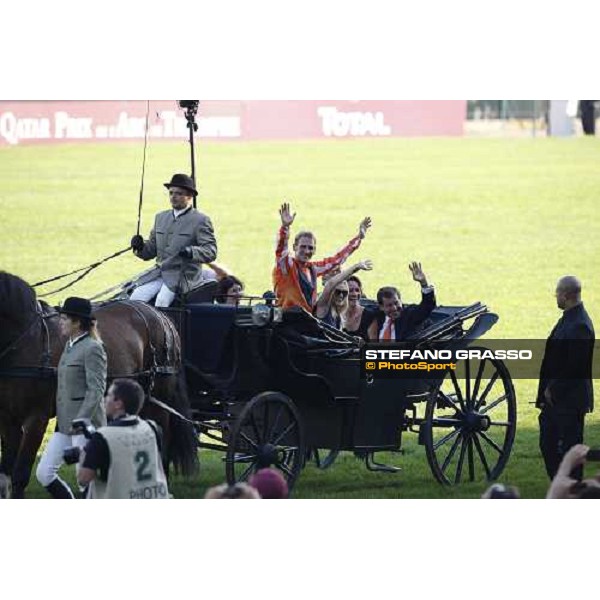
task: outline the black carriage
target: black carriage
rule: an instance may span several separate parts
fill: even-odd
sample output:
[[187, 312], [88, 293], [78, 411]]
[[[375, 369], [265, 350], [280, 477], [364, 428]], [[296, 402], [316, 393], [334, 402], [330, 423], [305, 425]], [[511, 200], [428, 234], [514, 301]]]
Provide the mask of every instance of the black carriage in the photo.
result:
[[[493, 359], [465, 360], [456, 372], [451, 371], [434, 378], [401, 380], [361, 377], [360, 341], [330, 328], [308, 315], [288, 312], [261, 302], [239, 307], [191, 301], [182, 309], [174, 309], [172, 317], [177, 319], [182, 339], [188, 392], [201, 447], [223, 451], [227, 481], [231, 483], [245, 480], [260, 467], [273, 466], [281, 470], [292, 487], [306, 462], [313, 459], [322, 470], [331, 466], [340, 451], [353, 451], [370, 470], [395, 471], [399, 469], [376, 461], [376, 452], [401, 451], [403, 432], [415, 432], [424, 448], [434, 477], [442, 484], [454, 484], [482, 477], [491, 481], [500, 475], [510, 455], [516, 428], [516, 397], [510, 375], [503, 361]], [[468, 347], [492, 327], [499, 318], [479, 303], [466, 307], [440, 307], [434, 311], [424, 329], [414, 336], [417, 343], [442, 342], [453, 348]]]

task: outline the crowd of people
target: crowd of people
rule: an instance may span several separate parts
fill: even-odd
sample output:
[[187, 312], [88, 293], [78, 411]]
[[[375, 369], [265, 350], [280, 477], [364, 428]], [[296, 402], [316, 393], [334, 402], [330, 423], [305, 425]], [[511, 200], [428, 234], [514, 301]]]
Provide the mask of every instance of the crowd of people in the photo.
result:
[[[135, 381], [114, 380], [104, 398], [107, 376], [107, 357], [97, 331], [91, 304], [84, 298], [68, 297], [61, 310], [61, 327], [68, 340], [58, 366], [57, 424], [37, 468], [36, 477], [53, 498], [75, 498], [75, 494], [58, 474], [67, 447], [81, 448], [76, 474], [81, 490], [89, 498], [169, 498], [169, 492], [161, 461], [161, 434], [155, 425], [138, 417], [144, 400], [143, 390]], [[289, 252], [290, 230], [296, 216], [287, 202], [279, 210], [281, 224], [278, 230], [272, 278], [274, 291], [263, 296], [285, 310], [306, 311], [328, 326], [344, 331], [368, 341], [391, 342], [405, 339], [425, 322], [437, 304], [434, 290], [418, 261], [408, 265], [414, 281], [421, 286], [421, 302], [417, 305], [404, 305], [399, 290], [393, 286], [380, 286], [374, 303], [365, 302], [365, 290], [357, 273], [374, 269], [371, 260], [364, 260], [343, 269], [344, 263], [360, 246], [372, 224], [369, 216], [360, 222], [357, 234], [332, 256], [314, 261], [318, 243], [313, 232], [304, 230], [296, 234]], [[594, 328], [581, 300], [581, 282], [572, 275], [559, 279], [556, 290], [557, 307], [564, 313], [549, 337], [542, 367], [536, 404], [540, 411], [540, 447], [549, 478], [553, 481], [548, 497], [595, 497], [600, 479], [582, 481], [587, 447], [583, 446], [584, 416], [593, 409], [593, 390], [590, 373], [574, 377], [583, 364], [591, 366], [594, 338]], [[191, 206], [197, 191], [191, 177], [176, 173], [166, 185], [172, 208], [157, 215], [148, 241], [138, 234], [130, 242], [135, 255], [144, 260], [158, 259], [153, 274], [134, 290], [130, 299], [154, 303], [159, 307], [169, 306], [177, 296], [187, 293], [207, 281], [215, 281], [214, 302], [237, 306], [245, 290], [242, 281], [217, 262], [217, 243], [210, 218]], [[208, 491], [207, 498], [287, 497], [279, 472], [257, 472], [247, 485], [219, 486]], [[88, 441], [73, 424], [81, 419], [96, 426], [96, 431]], [[491, 487], [487, 497], [517, 497], [516, 491]], [[320, 294], [316, 288], [320, 277], [325, 285]]]

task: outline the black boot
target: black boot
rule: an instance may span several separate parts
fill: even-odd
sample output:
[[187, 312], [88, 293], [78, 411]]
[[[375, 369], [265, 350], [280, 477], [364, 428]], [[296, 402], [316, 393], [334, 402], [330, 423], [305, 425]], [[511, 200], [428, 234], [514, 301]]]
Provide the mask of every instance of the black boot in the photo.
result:
[[50, 485], [46, 486], [46, 489], [52, 497], [54, 499], [75, 499], [69, 487], [65, 483], [58, 479], [52, 481]]

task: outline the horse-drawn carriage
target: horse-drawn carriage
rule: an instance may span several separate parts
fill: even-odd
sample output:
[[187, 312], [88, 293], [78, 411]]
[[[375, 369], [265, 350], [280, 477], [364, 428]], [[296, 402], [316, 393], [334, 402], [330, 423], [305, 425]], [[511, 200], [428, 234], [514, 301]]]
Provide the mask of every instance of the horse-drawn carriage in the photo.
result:
[[[361, 341], [327, 326], [306, 314], [283, 311], [264, 302], [235, 307], [196, 301], [167, 311], [180, 330], [187, 388], [201, 447], [223, 451], [227, 480], [231, 483], [247, 479], [256, 469], [272, 465], [282, 471], [292, 486], [308, 460], [315, 459], [320, 469], [331, 466], [340, 451], [354, 451], [370, 470], [394, 472], [400, 469], [375, 461], [375, 452], [400, 450], [404, 431], [417, 432], [419, 444], [424, 445], [431, 470], [439, 482], [449, 484], [479, 478], [496, 479], [505, 467], [510, 453], [516, 429], [516, 396], [509, 373], [502, 361], [490, 359], [464, 361], [457, 370], [418, 379], [383, 379], [361, 374]], [[491, 328], [499, 318], [480, 303], [467, 307], [441, 307], [435, 310], [423, 329], [412, 340], [421, 347], [435, 341], [449, 348], [465, 348]]]
[[[281, 470], [292, 486], [307, 461], [314, 457], [321, 468], [331, 466], [340, 451], [354, 451], [371, 470], [394, 471], [398, 469], [375, 461], [375, 452], [401, 450], [403, 432], [417, 432], [436, 480], [449, 484], [479, 478], [496, 479], [507, 464], [516, 429], [516, 397], [508, 370], [502, 361], [488, 358], [465, 360], [461, 368], [418, 379], [379, 379], [361, 373], [361, 341], [327, 326], [306, 313], [283, 311], [260, 298], [240, 307], [211, 303], [210, 285], [191, 294], [183, 306], [163, 310], [169, 319], [152, 307], [127, 299], [127, 286], [95, 308], [109, 357], [109, 377], [129, 376], [148, 381], [155, 409], [167, 412], [162, 415], [170, 442], [168, 459], [189, 472], [198, 447], [223, 451], [227, 479], [230, 483], [246, 479], [257, 469], [271, 465]], [[22, 495], [54, 402], [53, 368], [64, 344], [57, 332], [57, 312], [36, 302], [33, 290], [23, 280], [2, 274], [3, 335], [1, 347], [0, 394], [7, 417], [0, 419], [2, 446], [0, 472], [11, 474]], [[498, 318], [479, 303], [466, 307], [439, 307], [412, 341], [421, 346], [436, 342], [453, 349], [468, 347], [492, 327]], [[182, 387], [190, 402], [180, 402]]]

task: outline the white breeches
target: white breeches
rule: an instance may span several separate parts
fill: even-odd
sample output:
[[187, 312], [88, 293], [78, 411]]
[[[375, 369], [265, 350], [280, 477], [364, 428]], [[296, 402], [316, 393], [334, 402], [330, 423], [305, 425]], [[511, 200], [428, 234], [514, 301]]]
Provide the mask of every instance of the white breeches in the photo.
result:
[[169, 307], [175, 298], [175, 293], [170, 290], [164, 283], [160, 277], [136, 288], [131, 295], [129, 299], [146, 302], [150, 302], [156, 295], [155, 307]]
[[[58, 476], [58, 470], [64, 464], [63, 455], [65, 449], [72, 446], [77, 446], [81, 448], [85, 446], [86, 440], [83, 435], [77, 435], [71, 436], [58, 432], [54, 432], [50, 438], [36, 470], [36, 477], [40, 484], [45, 487], [49, 485], [56, 479], [61, 479]], [[66, 486], [67, 484], [63, 481]]]

